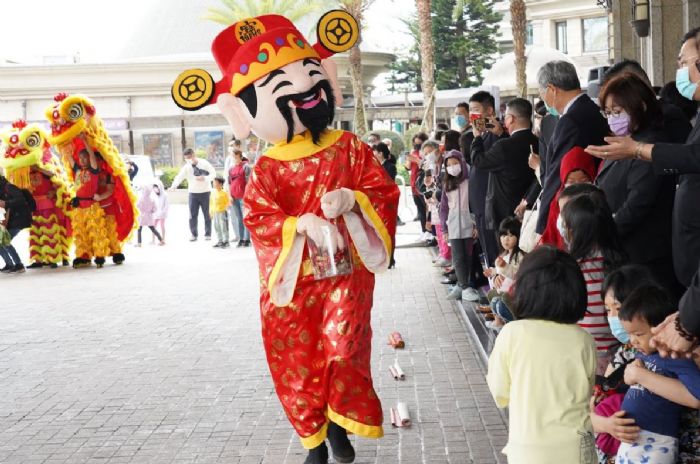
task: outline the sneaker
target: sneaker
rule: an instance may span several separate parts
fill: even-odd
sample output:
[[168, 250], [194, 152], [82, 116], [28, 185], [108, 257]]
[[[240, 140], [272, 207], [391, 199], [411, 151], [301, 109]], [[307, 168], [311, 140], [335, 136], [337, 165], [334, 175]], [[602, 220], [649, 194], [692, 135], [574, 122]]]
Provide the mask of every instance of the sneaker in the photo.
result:
[[228, 242], [222, 242], [221, 244], [221, 248], [229, 248], [230, 246]]
[[249, 247], [251, 246], [251, 242], [252, 241], [248, 240], [243, 241], [245, 242], [245, 245], [243, 246]]
[[237, 243], [236, 248], [246, 247], [245, 246], [245, 241], [241, 240]]
[[9, 265], [7, 265], [0, 269], [0, 273], [8, 273], [12, 270], [13, 266]]
[[446, 298], [448, 300], [460, 300], [462, 297], [463, 291], [461, 287], [458, 286], [460, 285], [454, 285], [456, 286], [452, 287]]
[[27, 265], [27, 269], [36, 269], [41, 268], [45, 266], [45, 264], [40, 262], [34, 262], [28, 266]]
[[25, 271], [25, 266], [21, 263], [14, 266], [10, 269], [9, 273], [15, 274], [16, 273], [24, 273]]
[[471, 287], [467, 288], [463, 290], [462, 298], [466, 300], [467, 301], [476, 302], [480, 300], [480, 296], [478, 291]]
[[441, 256], [437, 258], [438, 259], [434, 262], [434, 266], [437, 267], [443, 267], [447, 266], [451, 264], [451, 261], [444, 258], [444, 257]]
[[456, 284], [457, 280], [456, 277], [452, 276], [448, 276], [448, 277], [443, 278], [440, 283], [446, 285], [452, 285]]
[[211, 239], [211, 236], [205, 236], [205, 240], [208, 241], [212, 240]]
[[192, 236], [189, 241], [192, 242], [196, 242], [198, 238], [196, 236]]
[[485, 322], [485, 326], [489, 329], [498, 332], [500, 332], [503, 326], [499, 324], [496, 320], [492, 321], [487, 321]]
[[213, 248], [219, 248], [223, 247], [223, 243], [221, 242], [217, 242], [214, 246], [213, 244]]

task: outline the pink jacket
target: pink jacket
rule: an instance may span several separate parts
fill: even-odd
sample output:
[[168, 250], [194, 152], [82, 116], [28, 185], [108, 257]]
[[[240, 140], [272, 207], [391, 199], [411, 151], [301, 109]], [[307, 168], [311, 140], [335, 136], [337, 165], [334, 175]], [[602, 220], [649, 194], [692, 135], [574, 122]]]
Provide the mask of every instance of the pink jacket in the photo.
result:
[[140, 213], [139, 220], [139, 225], [142, 227], [148, 227], [156, 225], [154, 216], [157, 209], [157, 204], [154, 197], [155, 195], [152, 190], [152, 186], [146, 185], [141, 187], [137, 204]]

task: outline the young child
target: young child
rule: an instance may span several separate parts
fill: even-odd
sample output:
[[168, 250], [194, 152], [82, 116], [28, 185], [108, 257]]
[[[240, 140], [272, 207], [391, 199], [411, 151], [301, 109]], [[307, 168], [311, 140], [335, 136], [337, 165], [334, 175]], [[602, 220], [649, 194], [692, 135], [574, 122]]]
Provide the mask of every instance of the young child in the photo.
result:
[[210, 202], [210, 214], [213, 221], [218, 241], [213, 248], [229, 248], [228, 210], [231, 205], [231, 200], [228, 192], [224, 190], [224, 178], [218, 175], [214, 180], [214, 184], [215, 190], [212, 192]]
[[596, 359], [595, 347], [591, 336], [576, 324], [584, 315], [586, 308], [586, 286], [578, 263], [565, 252], [548, 246], [541, 246], [525, 256], [517, 273], [512, 310], [516, 320], [505, 325], [496, 339], [488, 364], [487, 384], [498, 407], [509, 408], [509, 440], [503, 451], [508, 457], [508, 464], [528, 464], [595, 463], [595, 451], [589, 412], [589, 402], [593, 388]]
[[641, 428], [638, 438], [632, 443], [621, 443], [617, 455], [616, 464], [650, 463], [657, 464], [675, 464], [677, 454], [681, 406], [700, 408], [700, 371], [693, 361], [686, 359], [662, 358], [650, 344], [651, 328], [663, 322], [666, 317], [675, 311], [664, 290], [656, 285], [645, 285], [634, 290], [621, 306], [619, 316], [625, 331], [629, 334], [631, 343], [638, 350], [637, 359], [626, 367], [624, 379], [630, 388], [625, 395], [621, 408]]
[[155, 214], [157, 210], [157, 204], [151, 185], [145, 185], [140, 188], [137, 204], [140, 213], [139, 216], [139, 225], [137, 233], [137, 242], [136, 246], [140, 247], [142, 243], [142, 230], [144, 226], [149, 228], [155, 237], [158, 239], [161, 246], [165, 244], [164, 240], [155, 228]]
[[[491, 328], [499, 329], [508, 322], [513, 321], [513, 316], [508, 307], [512, 305], [510, 291], [522, 259], [526, 253], [519, 248], [519, 240], [521, 228], [521, 223], [516, 217], [503, 219], [498, 230], [502, 252], [495, 262], [496, 267], [486, 269], [483, 273], [493, 281], [493, 288], [486, 294], [491, 305], [479, 307], [479, 311], [486, 315], [487, 319], [494, 318], [493, 322], [486, 325]], [[494, 315], [489, 317], [489, 313]]]
[[153, 184], [153, 191], [155, 195], [156, 211], [153, 216], [155, 221], [155, 227], [160, 229], [160, 234], [163, 241], [165, 241], [165, 222], [167, 218], [169, 209], [169, 203], [168, 196], [161, 182], [159, 181], [155, 184]]
[[598, 367], [596, 371], [598, 375], [603, 375], [609, 361], [609, 350], [619, 343], [612, 334], [607, 319], [601, 293], [601, 287], [606, 273], [611, 271], [623, 264], [625, 257], [620, 244], [612, 214], [604, 198], [597, 194], [591, 193], [576, 196], [570, 199], [562, 209], [560, 228], [563, 239], [569, 252], [578, 262], [586, 281], [588, 300], [585, 316], [579, 323], [595, 340], [598, 354]]

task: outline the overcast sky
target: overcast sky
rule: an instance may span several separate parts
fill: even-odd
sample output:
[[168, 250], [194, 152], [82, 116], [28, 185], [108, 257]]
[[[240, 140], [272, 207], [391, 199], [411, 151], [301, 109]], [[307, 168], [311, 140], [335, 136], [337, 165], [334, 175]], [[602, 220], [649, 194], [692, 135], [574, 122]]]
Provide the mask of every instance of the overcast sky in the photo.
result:
[[[100, 0], [39, 0], [27, 1], [1, 0], [2, 34], [0, 41], [0, 58], [29, 62], [37, 61], [46, 56], [72, 56], [78, 52], [82, 62], [107, 62], [118, 57], [124, 39], [130, 37], [133, 27], [141, 22], [145, 14], [157, 0], [121, 0], [117, 2], [108, 2]], [[364, 39], [369, 49], [391, 52], [405, 45], [408, 38], [400, 18], [409, 16], [415, 9], [414, 0], [376, 0], [367, 15]], [[176, 8], [178, 2], [166, 2]]]

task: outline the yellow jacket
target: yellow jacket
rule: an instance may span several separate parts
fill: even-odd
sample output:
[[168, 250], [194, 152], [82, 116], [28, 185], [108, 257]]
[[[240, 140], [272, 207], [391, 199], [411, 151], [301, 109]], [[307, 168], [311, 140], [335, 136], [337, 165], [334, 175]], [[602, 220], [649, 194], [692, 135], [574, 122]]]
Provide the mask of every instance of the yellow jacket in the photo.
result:
[[214, 189], [211, 194], [210, 199], [210, 215], [224, 212], [230, 207], [231, 203], [230, 197], [228, 193], [224, 190]]

